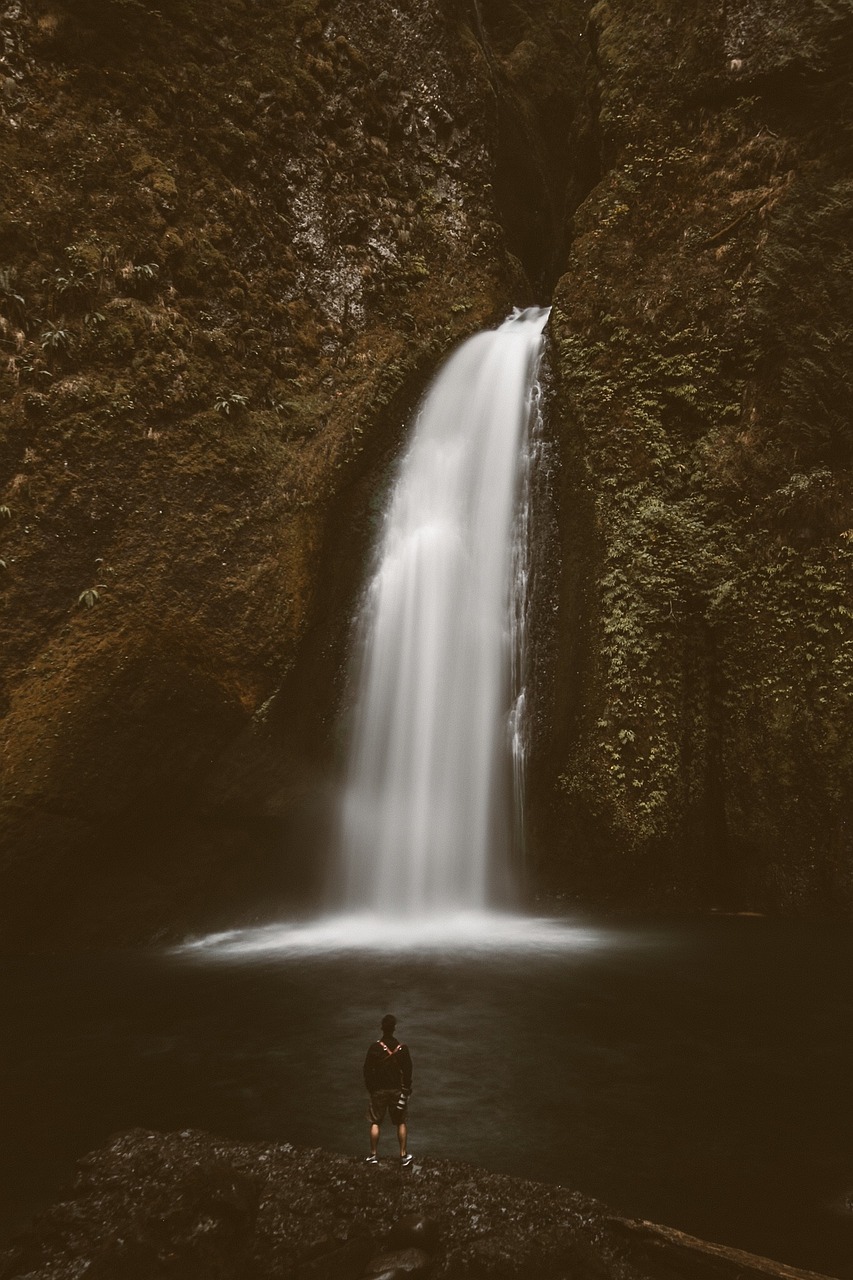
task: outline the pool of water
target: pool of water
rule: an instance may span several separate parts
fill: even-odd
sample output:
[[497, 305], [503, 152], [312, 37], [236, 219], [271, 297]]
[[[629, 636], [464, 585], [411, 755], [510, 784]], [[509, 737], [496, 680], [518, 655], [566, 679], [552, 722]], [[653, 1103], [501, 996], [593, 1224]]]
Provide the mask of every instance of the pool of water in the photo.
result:
[[563, 1183], [600, 1197], [621, 1210], [722, 1242], [853, 1280], [853, 1220], [837, 1209], [853, 1186], [853, 935], [848, 928], [720, 919], [702, 923], [617, 927], [580, 923], [493, 941], [451, 930], [411, 947], [372, 947], [352, 936], [346, 945], [281, 930], [225, 937], [175, 954], [5, 959], [1, 964], [0, 1007], [5, 1039], [3, 1130], [0, 1146], [0, 1226], [6, 1230], [57, 1193], [79, 1156], [122, 1128], [200, 1128], [228, 1136], [316, 1145], [356, 1155], [367, 1150], [361, 1063], [383, 1012], [393, 1011], [416, 1064], [409, 1147], [418, 1154], [471, 1160], [498, 1171]]

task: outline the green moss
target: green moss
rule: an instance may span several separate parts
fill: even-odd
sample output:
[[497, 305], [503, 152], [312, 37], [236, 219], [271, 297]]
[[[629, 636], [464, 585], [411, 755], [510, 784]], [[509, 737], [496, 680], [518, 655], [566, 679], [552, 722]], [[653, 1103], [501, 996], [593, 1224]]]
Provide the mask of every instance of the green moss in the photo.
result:
[[172, 207], [178, 195], [178, 189], [173, 175], [164, 163], [149, 155], [143, 154], [134, 159], [131, 169], [133, 175], [144, 182], [165, 207]]
[[574, 218], [575, 241], [552, 320], [567, 473], [564, 609], [574, 638], [565, 638], [560, 680], [571, 690], [558, 788], [567, 868], [575, 858], [590, 879], [596, 857], [624, 892], [802, 910], [853, 905], [844, 795], [851, 789], [851, 760], [841, 727], [849, 713], [852, 568], [846, 535], [853, 523], [846, 380], [851, 358], [849, 131], [853, 95], [836, 70], [842, 47], [849, 57], [851, 29], [804, 8], [757, 34], [739, 67], [728, 69], [712, 12], [701, 19], [622, 3], [596, 6], [591, 20], [602, 106], [599, 118], [606, 175]]

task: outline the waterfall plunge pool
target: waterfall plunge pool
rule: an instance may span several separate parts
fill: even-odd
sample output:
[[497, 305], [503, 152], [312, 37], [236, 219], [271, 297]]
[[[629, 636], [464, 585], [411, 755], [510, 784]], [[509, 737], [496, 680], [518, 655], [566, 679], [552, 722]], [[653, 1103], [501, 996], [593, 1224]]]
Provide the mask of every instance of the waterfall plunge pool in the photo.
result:
[[4, 1229], [59, 1191], [78, 1157], [121, 1129], [139, 1126], [168, 1130], [195, 1127], [238, 1138], [321, 1146], [358, 1156], [367, 1144], [360, 1062], [384, 1012], [395, 1011], [416, 1063], [410, 1146], [418, 1154], [471, 1160], [491, 1169], [575, 1186], [626, 1212], [806, 1267], [853, 1279], [853, 1219], [837, 1209], [853, 1185], [853, 990], [853, 940], [845, 927], [719, 918], [705, 923], [614, 927], [543, 921], [489, 946], [484, 930], [438, 936], [401, 950], [364, 947], [320, 927], [253, 931], [175, 954], [4, 960], [0, 997], [6, 1045], [6, 1107], [0, 1161]]

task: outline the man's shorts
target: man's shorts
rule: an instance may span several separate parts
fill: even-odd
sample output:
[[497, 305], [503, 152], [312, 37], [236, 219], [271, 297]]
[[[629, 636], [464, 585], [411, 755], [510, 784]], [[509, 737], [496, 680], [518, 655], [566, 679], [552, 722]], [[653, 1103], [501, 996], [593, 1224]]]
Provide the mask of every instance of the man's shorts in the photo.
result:
[[367, 1115], [369, 1120], [372, 1124], [380, 1124], [384, 1118], [387, 1110], [389, 1118], [392, 1122], [399, 1125], [406, 1121], [408, 1099], [402, 1094], [400, 1089], [378, 1090], [371, 1094]]

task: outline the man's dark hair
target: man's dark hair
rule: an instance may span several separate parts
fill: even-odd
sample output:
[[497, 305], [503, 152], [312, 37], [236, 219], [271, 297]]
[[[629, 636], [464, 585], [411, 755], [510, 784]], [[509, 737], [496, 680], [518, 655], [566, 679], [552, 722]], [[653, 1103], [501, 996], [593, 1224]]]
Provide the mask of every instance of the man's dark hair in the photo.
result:
[[386, 1033], [393, 1033], [395, 1029], [397, 1020], [395, 1016], [387, 1013], [382, 1019], [381, 1024], [382, 1031]]

